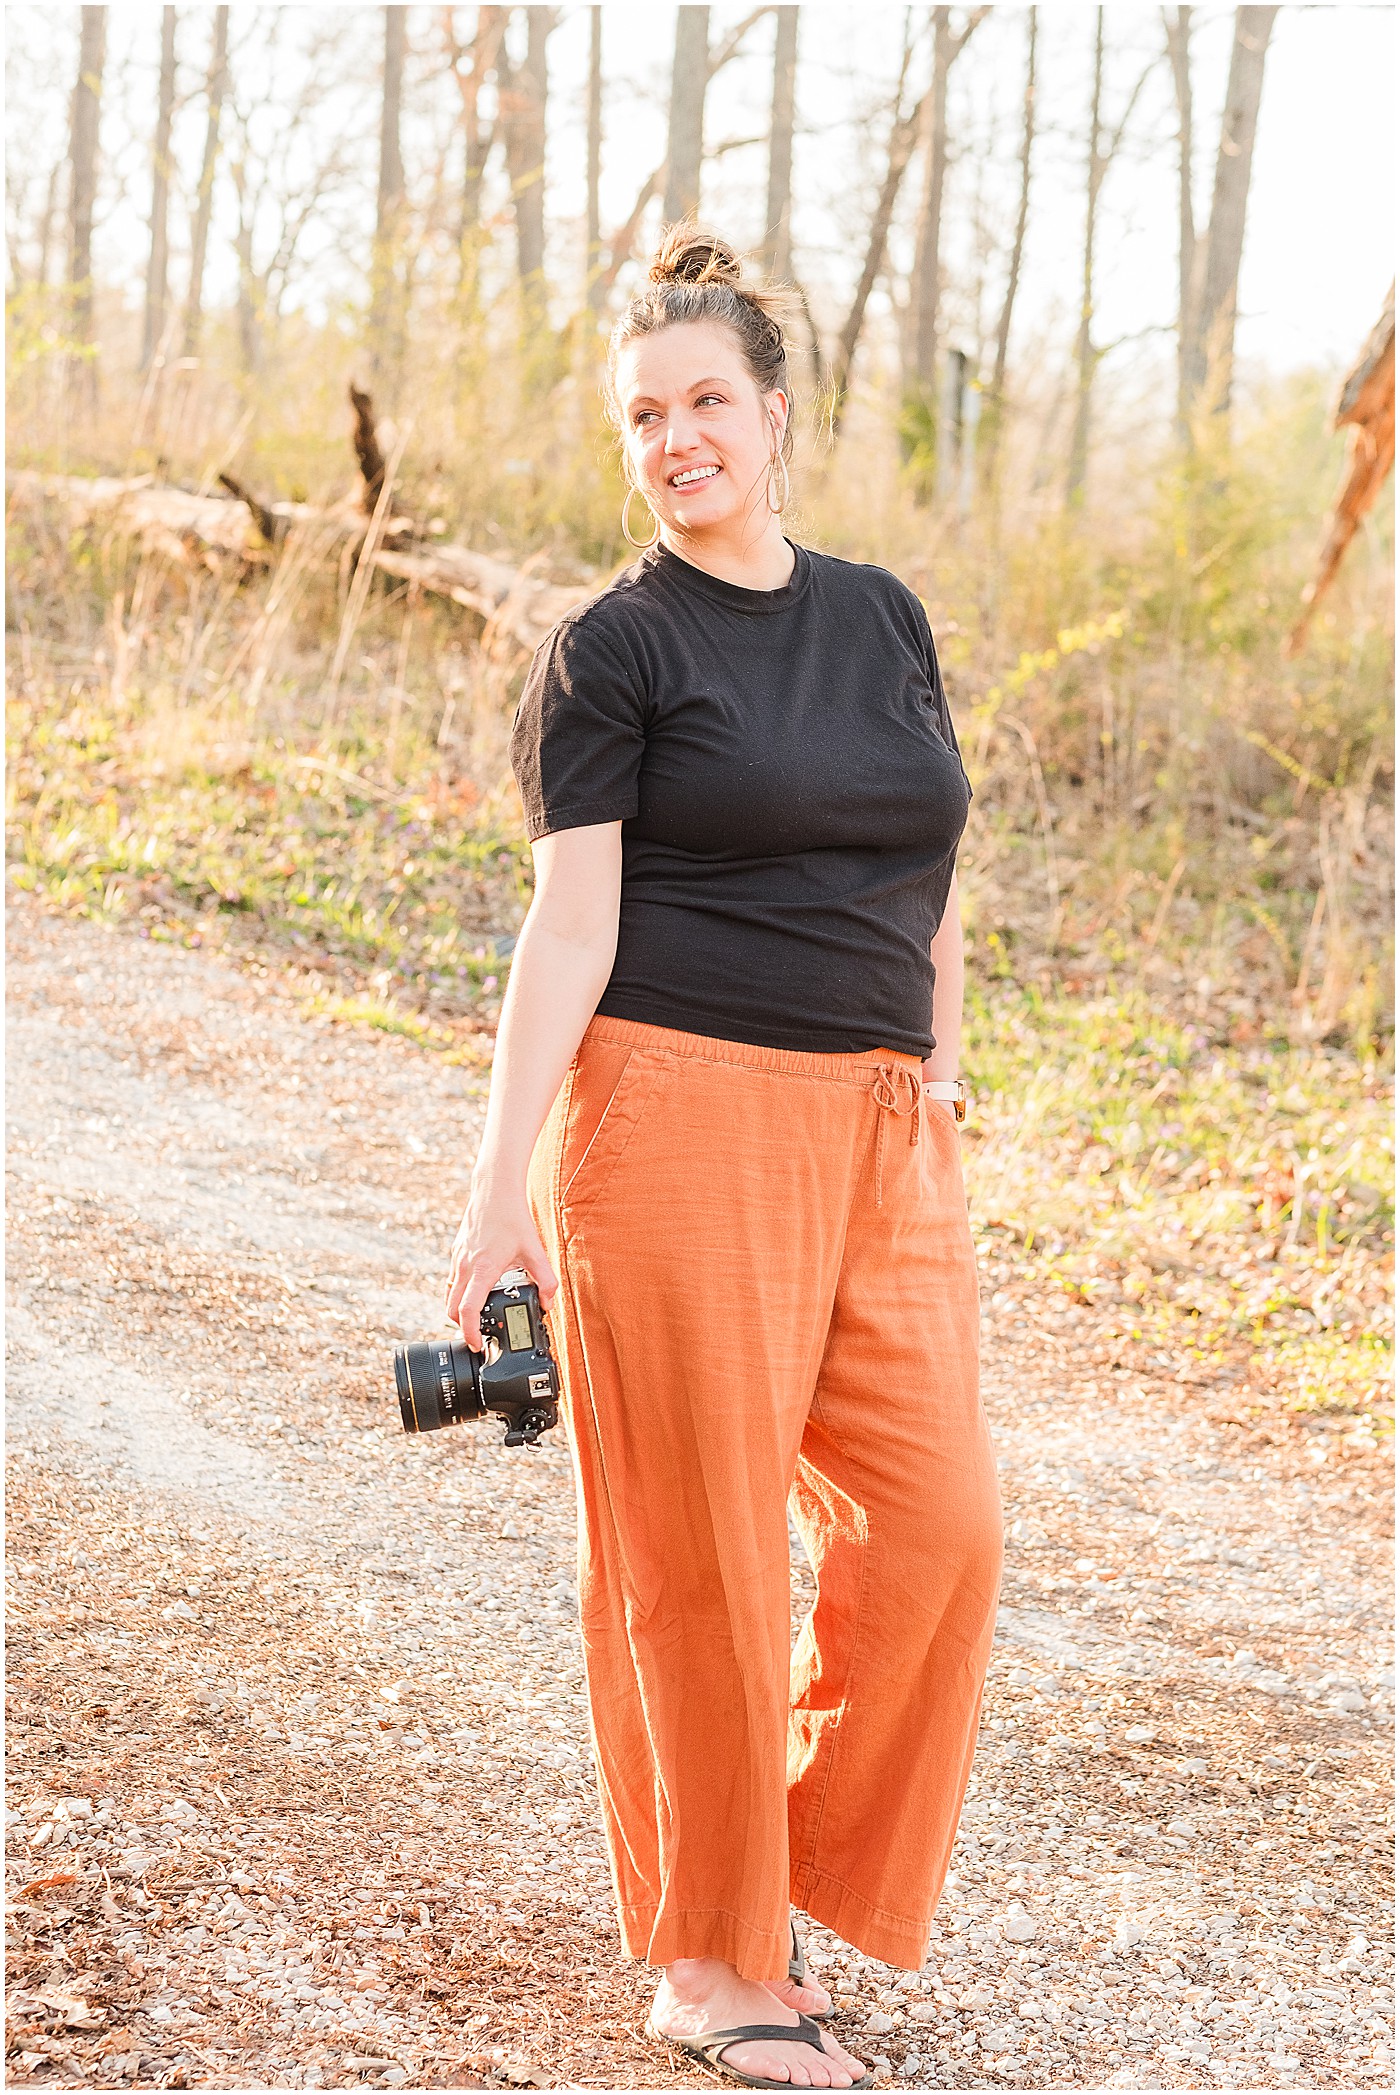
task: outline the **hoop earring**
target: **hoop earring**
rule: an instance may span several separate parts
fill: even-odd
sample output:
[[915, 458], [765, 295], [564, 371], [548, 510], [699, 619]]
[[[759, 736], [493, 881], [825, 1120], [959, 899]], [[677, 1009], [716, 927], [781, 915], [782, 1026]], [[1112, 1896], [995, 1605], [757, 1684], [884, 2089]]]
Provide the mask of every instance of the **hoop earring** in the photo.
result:
[[647, 550], [657, 542], [660, 534], [660, 525], [654, 511], [648, 509], [653, 528], [651, 536], [643, 541], [634, 537], [629, 527], [630, 502], [639, 491], [629, 483], [622, 508], [621, 526], [624, 537], [630, 545], [639, 550]]
[[[770, 460], [767, 478], [767, 501], [770, 513], [781, 516], [791, 497], [790, 477], [786, 461], [780, 450], [775, 450]], [[781, 469], [781, 497], [774, 501], [774, 468]]]

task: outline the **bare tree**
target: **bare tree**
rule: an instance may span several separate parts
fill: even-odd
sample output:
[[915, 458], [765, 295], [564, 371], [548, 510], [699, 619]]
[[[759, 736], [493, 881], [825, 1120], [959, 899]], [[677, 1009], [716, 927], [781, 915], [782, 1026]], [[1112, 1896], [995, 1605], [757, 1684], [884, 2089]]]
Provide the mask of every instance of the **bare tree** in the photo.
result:
[[799, 11], [797, 5], [782, 5], [775, 8], [776, 26], [769, 146], [767, 204], [765, 221], [764, 260], [769, 276], [786, 280], [792, 272], [791, 236], [791, 176], [795, 110], [795, 88]]
[[[608, 260], [599, 277], [599, 300], [605, 299], [632, 254], [644, 215], [653, 198], [665, 189], [670, 161], [663, 161], [643, 182], [630, 213], [608, 245]], [[741, 52], [751, 28], [773, 9], [765, 5], [753, 10], [739, 22], [707, 57], [705, 68], [706, 86]]]
[[[72, 334], [77, 345], [88, 346], [93, 340], [93, 297], [91, 241], [96, 188], [100, 109], [105, 58], [107, 10], [105, 6], [85, 6], [81, 8], [78, 71], [72, 99], [70, 127], [69, 250], [68, 278], [72, 303]], [[95, 393], [95, 366], [89, 363], [89, 398]]]
[[602, 249], [600, 203], [602, 123], [602, 7], [594, 4], [590, 10], [590, 38], [587, 89], [586, 188], [586, 244], [585, 267], [586, 301], [589, 310], [595, 312], [601, 308]]
[[1193, 7], [1181, 4], [1174, 9], [1163, 9], [1168, 57], [1171, 65], [1178, 118], [1178, 296], [1176, 429], [1178, 441], [1186, 441], [1189, 430], [1188, 346], [1192, 337], [1198, 263], [1202, 259], [1195, 229], [1192, 187], [1193, 177], [1194, 129], [1190, 50]]
[[907, 16], [900, 70], [894, 95], [891, 128], [882, 181], [870, 224], [861, 274], [838, 339], [830, 370], [829, 428], [833, 444], [838, 433], [849, 386], [851, 369], [863, 327], [869, 299], [883, 266], [889, 231], [897, 200], [929, 103], [931, 88], [906, 111], [903, 103], [912, 53], [910, 25]]
[[509, 12], [505, 6], [480, 6], [477, 10], [472, 44], [464, 48], [457, 42], [453, 27], [453, 10], [447, 10], [446, 20], [450, 63], [462, 103], [463, 137], [462, 190], [457, 230], [458, 252], [458, 292], [463, 295], [474, 282], [484, 172], [494, 141], [493, 127], [482, 119], [481, 92], [496, 64]]
[[238, 212], [234, 240], [238, 266], [238, 338], [243, 369], [250, 374], [261, 366], [265, 337], [278, 326], [289, 287], [295, 280], [305, 235], [313, 226], [351, 252], [363, 235], [355, 168], [361, 140], [352, 130], [323, 122], [326, 107], [354, 78], [357, 92], [359, 59], [331, 15], [299, 45], [300, 65], [289, 66], [282, 55], [295, 34], [299, 10], [266, 9], [251, 26], [264, 30], [265, 42], [257, 63], [248, 65], [249, 76], [300, 74], [300, 86], [271, 108], [265, 95], [252, 91], [241, 101], [231, 69], [224, 109], [228, 170]]
[[405, 187], [401, 145], [402, 91], [407, 42], [406, 7], [391, 4], [383, 9], [383, 58], [379, 162], [374, 243], [372, 256], [369, 334], [371, 367], [378, 388], [383, 386], [387, 375], [398, 371], [402, 356], [402, 245]]
[[953, 29], [951, 7], [934, 7], [934, 58], [929, 104], [928, 143], [911, 294], [912, 366], [905, 388], [906, 396], [930, 411], [936, 390], [942, 202], [948, 156], [947, 101], [949, 76], [952, 66], [989, 10], [986, 6], [970, 9], [960, 29]]
[[1027, 49], [1023, 112], [1018, 208], [1004, 294], [997, 327], [993, 369], [982, 416], [985, 471], [990, 479], [994, 475], [1004, 435], [1007, 365], [1011, 327], [1018, 289], [1028, 221], [1033, 147], [1036, 128], [1036, 73], [1038, 10], [1033, 4], [1027, 11]]
[[160, 347], [165, 325], [168, 288], [168, 202], [171, 167], [170, 146], [176, 83], [176, 8], [167, 5], [162, 11], [162, 34], [156, 133], [153, 154], [150, 242], [147, 274], [141, 367], [148, 370]]
[[228, 50], [229, 6], [221, 5], [214, 10], [213, 40], [207, 84], [207, 116], [205, 140], [192, 234], [190, 269], [184, 332], [184, 354], [188, 357], [197, 354], [201, 329], [203, 280], [212, 209], [213, 187], [218, 155], [221, 118], [228, 79]]
[[1093, 379], [1106, 347], [1095, 345], [1092, 336], [1095, 290], [1095, 255], [1100, 197], [1107, 173], [1120, 148], [1139, 97], [1157, 61], [1152, 60], [1139, 77], [1128, 98], [1117, 126], [1109, 133], [1102, 114], [1105, 41], [1105, 10], [1102, 5], [1095, 9], [1095, 35], [1087, 163], [1086, 200], [1082, 263], [1080, 316], [1076, 342], [1076, 396], [1066, 483], [1066, 500], [1073, 506], [1082, 500], [1087, 472]]
[[557, 21], [556, 9], [535, 4], [514, 12], [526, 16], [526, 46], [523, 60], [516, 62], [503, 38], [496, 57], [500, 121], [503, 129], [516, 232], [518, 277], [529, 304], [542, 307], [544, 294], [544, 189], [547, 88], [547, 40]]
[[61, 202], [65, 157], [61, 155], [51, 167], [38, 229], [35, 281], [40, 287], [48, 284], [50, 252], [55, 243], [55, 228], [61, 225]]
[[1185, 406], [1188, 414], [1205, 398], [1216, 413], [1228, 411], [1232, 378], [1239, 270], [1241, 266], [1252, 161], [1268, 43], [1278, 6], [1243, 6], [1236, 9], [1234, 40], [1215, 171], [1211, 210], [1198, 296], [1193, 298], [1185, 332]]
[[662, 215], [669, 222], [693, 216], [698, 208], [703, 142], [704, 101], [709, 74], [708, 28], [709, 6], [681, 5], [677, 10], [668, 131], [668, 160]]

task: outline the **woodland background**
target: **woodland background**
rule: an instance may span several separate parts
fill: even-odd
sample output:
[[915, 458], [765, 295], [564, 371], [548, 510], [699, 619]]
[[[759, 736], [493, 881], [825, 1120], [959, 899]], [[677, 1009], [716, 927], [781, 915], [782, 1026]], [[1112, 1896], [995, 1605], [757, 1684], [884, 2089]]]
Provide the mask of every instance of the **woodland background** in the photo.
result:
[[[967, 1173], [983, 1290], [983, 1386], [1006, 1503], [1007, 1561], [975, 1770], [923, 1971], [894, 1972], [808, 1920], [808, 1954], [880, 2087], [1392, 2087], [1390, 1519], [1392, 524], [1374, 500], [1322, 598], [1305, 607], [1342, 477], [1375, 495], [1385, 470], [1386, 334], [1393, 12], [1355, 7], [680, 7], [612, 0], [605, 7], [7, 6], [8, 708], [7, 2073], [14, 2086], [657, 2087], [695, 2080], [641, 2032], [649, 1970], [620, 1958], [587, 1727], [567, 1446], [399, 1431], [389, 1347], [432, 1326], [483, 1112], [495, 1023], [532, 872], [505, 744], [532, 641], [624, 563], [618, 459], [599, 415], [603, 339], [666, 215], [692, 208], [793, 285], [800, 425], [791, 534], [901, 573], [927, 601], [976, 795], [960, 869], [969, 956]], [[791, 1563], [794, 1629], [814, 1597], [801, 1549]]]
[[[308, 1007], [484, 1068], [530, 874], [505, 743], [529, 647], [566, 602], [601, 586], [624, 561], [617, 459], [598, 412], [603, 340], [663, 220], [698, 210], [792, 287], [801, 423], [792, 535], [901, 573], [928, 602], [976, 795], [961, 875], [970, 957], [968, 1169], [976, 1219], [1122, 1336], [1242, 1411], [1382, 1431], [1389, 1341], [1392, 526], [1378, 504], [1304, 633], [1299, 624], [1347, 446], [1333, 419], [1345, 364], [1236, 357], [1236, 309], [1253, 219], [1252, 144], [1294, 8], [238, 7], [9, 9], [10, 878], [53, 904], [159, 938], [271, 952], [303, 968]], [[1114, 334], [1117, 289], [1152, 247], [1157, 318]], [[1165, 241], [1135, 205], [1164, 180], [1172, 207]], [[1040, 256], [1054, 253], [1059, 292], [1028, 303]], [[1327, 227], [1299, 226], [1300, 271]]]

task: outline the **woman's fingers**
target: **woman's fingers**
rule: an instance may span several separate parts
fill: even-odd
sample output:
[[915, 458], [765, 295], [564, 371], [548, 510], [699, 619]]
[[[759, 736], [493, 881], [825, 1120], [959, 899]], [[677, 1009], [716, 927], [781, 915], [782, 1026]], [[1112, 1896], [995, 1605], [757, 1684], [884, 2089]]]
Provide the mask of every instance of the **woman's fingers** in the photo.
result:
[[558, 1289], [559, 1283], [543, 1245], [538, 1236], [534, 1236], [523, 1248], [520, 1262], [524, 1264], [538, 1290], [542, 1309], [548, 1309]]
[[495, 1279], [486, 1277], [486, 1272], [478, 1259], [465, 1269], [455, 1306], [449, 1296], [449, 1316], [459, 1324], [465, 1344], [473, 1351], [480, 1352], [485, 1349], [479, 1323], [480, 1314]]
[[489, 1294], [504, 1273], [523, 1266], [537, 1286], [542, 1308], [547, 1309], [559, 1285], [539, 1237], [532, 1232], [528, 1238], [517, 1238], [513, 1246], [508, 1240], [470, 1254], [461, 1236], [454, 1250], [452, 1272], [446, 1295], [447, 1320], [458, 1323], [464, 1342], [475, 1351], [483, 1350], [484, 1342], [480, 1328], [480, 1315]]

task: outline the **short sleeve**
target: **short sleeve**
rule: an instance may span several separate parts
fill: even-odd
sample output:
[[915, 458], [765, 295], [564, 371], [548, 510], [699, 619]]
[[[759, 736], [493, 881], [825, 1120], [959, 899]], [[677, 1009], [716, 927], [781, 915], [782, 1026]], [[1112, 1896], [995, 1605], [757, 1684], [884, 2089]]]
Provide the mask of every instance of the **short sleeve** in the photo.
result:
[[916, 618], [921, 650], [932, 688], [934, 713], [942, 737], [957, 758], [971, 798], [972, 789], [961, 754], [928, 617], [922, 600], [915, 596]]
[[512, 767], [521, 796], [529, 841], [560, 830], [632, 818], [638, 811], [638, 778], [645, 747], [644, 696], [637, 673], [623, 650], [598, 620], [576, 615], [563, 620], [536, 649], [513, 723], [510, 745]]

